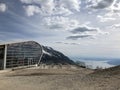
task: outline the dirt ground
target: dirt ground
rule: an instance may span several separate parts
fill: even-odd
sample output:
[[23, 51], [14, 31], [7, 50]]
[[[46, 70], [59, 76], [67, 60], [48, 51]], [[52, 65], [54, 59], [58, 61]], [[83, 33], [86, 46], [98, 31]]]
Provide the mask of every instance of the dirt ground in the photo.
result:
[[119, 73], [115, 74], [117, 75], [95, 74], [93, 70], [89, 70], [84, 68], [74, 69], [40, 69], [30, 68], [28, 69], [23, 69], [19, 70], [2, 72], [0, 70], [0, 90], [120, 90], [120, 75]]

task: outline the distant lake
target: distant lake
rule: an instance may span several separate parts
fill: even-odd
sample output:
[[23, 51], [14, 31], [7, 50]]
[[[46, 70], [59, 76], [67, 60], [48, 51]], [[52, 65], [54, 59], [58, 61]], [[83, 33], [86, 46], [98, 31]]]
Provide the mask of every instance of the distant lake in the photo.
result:
[[85, 58], [81, 57], [83, 58], [79, 57], [81, 58], [77, 57], [79, 58], [74, 57], [72, 60], [74, 59], [76, 61], [81, 61], [85, 63], [86, 65], [94, 69], [97, 67], [106, 68], [112, 67], [118, 65], [120, 65], [120, 59], [115, 59], [111, 58], [113, 59], [109, 58], [111, 59], [105, 58], [87, 58], [83, 57]]

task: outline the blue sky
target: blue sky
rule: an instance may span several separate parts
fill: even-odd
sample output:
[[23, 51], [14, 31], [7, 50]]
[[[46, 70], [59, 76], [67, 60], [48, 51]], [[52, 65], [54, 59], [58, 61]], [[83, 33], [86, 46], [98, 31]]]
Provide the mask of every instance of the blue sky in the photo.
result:
[[120, 0], [0, 0], [0, 43], [13, 42], [20, 41], [33, 40], [38, 42], [41, 44], [53, 47], [53, 48], [58, 50], [71, 57], [99, 57], [116, 58], [120, 58], [120, 4]]

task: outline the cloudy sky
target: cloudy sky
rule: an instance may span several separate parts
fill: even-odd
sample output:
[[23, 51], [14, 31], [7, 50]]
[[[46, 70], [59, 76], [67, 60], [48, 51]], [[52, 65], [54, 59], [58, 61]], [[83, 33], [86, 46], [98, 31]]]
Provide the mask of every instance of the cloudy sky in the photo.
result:
[[99, 57], [116, 58], [120, 58], [120, 4], [120, 0], [0, 0], [0, 43], [12, 42], [29, 40], [33, 40], [38, 42], [44, 45], [50, 46], [58, 50], [71, 57]]

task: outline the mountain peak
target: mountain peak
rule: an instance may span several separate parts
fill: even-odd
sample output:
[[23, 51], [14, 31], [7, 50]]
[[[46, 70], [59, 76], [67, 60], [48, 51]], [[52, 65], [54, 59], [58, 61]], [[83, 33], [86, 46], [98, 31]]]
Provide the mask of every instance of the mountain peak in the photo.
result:
[[75, 65], [74, 61], [73, 61], [68, 57], [66, 56], [62, 53], [58, 51], [53, 49], [53, 48], [47, 46], [43, 46], [43, 56], [41, 60], [41, 63], [48, 64], [56, 64], [69, 65]]

